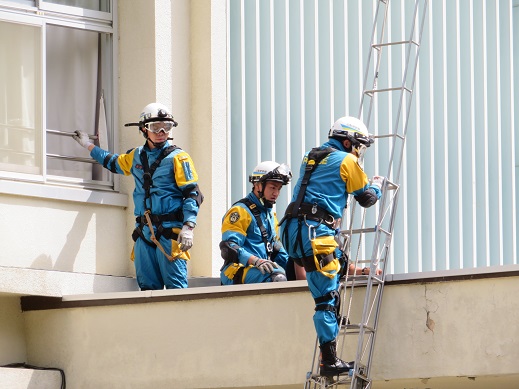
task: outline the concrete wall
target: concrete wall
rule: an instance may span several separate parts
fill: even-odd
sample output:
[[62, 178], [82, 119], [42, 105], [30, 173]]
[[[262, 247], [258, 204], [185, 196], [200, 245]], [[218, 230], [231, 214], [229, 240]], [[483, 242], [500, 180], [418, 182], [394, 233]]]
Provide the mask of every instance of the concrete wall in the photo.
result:
[[0, 295], [0, 366], [12, 363], [24, 362], [27, 360], [24, 325], [22, 314], [20, 307], [20, 300], [18, 296]]
[[[27, 353], [30, 364], [63, 367], [71, 387], [94, 388], [109, 386], [115, 388], [202, 388], [301, 387], [311, 363], [315, 337], [312, 321], [313, 302], [303, 280], [280, 285], [223, 286], [177, 291], [137, 292], [115, 295], [73, 296], [63, 299], [71, 308], [25, 312]], [[519, 381], [519, 330], [517, 326], [519, 281], [518, 276], [406, 284], [386, 284], [372, 369], [375, 389], [408, 388], [516, 388]], [[79, 306], [92, 299], [98, 304], [104, 299], [110, 305], [83, 307]], [[116, 297], [123, 299], [113, 305]]]

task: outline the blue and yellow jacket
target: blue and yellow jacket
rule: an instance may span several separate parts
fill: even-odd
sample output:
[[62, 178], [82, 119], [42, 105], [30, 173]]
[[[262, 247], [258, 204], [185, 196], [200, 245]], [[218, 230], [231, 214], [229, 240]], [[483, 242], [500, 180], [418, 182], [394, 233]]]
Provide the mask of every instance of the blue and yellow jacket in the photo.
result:
[[96, 146], [92, 150], [90, 155], [103, 166], [114, 173], [128, 175], [133, 175], [135, 182], [135, 188], [133, 193], [134, 209], [135, 216], [143, 216], [146, 209], [150, 209], [152, 214], [156, 215], [171, 214], [182, 210], [183, 220], [171, 221], [164, 221], [162, 226], [181, 228], [183, 223], [188, 221], [196, 223], [199, 207], [195, 199], [185, 195], [190, 193], [196, 198], [198, 177], [192, 160], [188, 153], [179, 148], [173, 151], [162, 160], [152, 176], [153, 184], [150, 190], [150, 198], [145, 200], [144, 182], [143, 178], [144, 172], [143, 164], [141, 160], [141, 152], [143, 148], [147, 155], [149, 166], [151, 166], [159, 156], [163, 149], [171, 146], [167, 143], [161, 148], [150, 149], [147, 145], [138, 147], [123, 154], [113, 154]]
[[[330, 139], [320, 147], [323, 148], [332, 147], [337, 150], [331, 153], [321, 161], [312, 174], [303, 201], [305, 203], [316, 204], [320, 207], [326, 210], [335, 218], [341, 218], [343, 211], [346, 206], [349, 194], [356, 196], [360, 195], [370, 188], [374, 190], [378, 198], [380, 198], [381, 193], [377, 186], [370, 186], [369, 181], [367, 176], [358, 163], [358, 158], [354, 155], [345, 151], [340, 141], [334, 139]], [[294, 189], [292, 201], [296, 201], [298, 196], [301, 184], [301, 179], [304, 175], [308, 154], [306, 153], [300, 169], [300, 177]]]
[[[232, 249], [237, 251], [237, 257], [240, 263], [244, 266], [248, 266], [247, 261], [252, 255], [262, 259], [267, 259], [267, 252], [260, 229], [252, 212], [244, 203], [237, 202], [229, 209], [223, 218], [222, 223], [222, 241], [228, 242]], [[260, 212], [260, 218], [267, 232], [268, 241], [280, 251], [271, 259], [285, 269], [288, 260], [288, 256], [284, 248], [281, 246], [277, 230], [278, 226], [278, 222], [275, 212], [270, 208], [265, 207], [252, 191], [245, 197], [255, 204]]]

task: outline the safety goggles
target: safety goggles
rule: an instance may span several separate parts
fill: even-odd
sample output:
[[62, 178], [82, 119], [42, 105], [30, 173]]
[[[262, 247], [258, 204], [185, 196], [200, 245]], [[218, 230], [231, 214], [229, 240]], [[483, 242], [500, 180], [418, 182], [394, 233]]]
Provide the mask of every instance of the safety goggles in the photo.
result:
[[157, 121], [153, 122], [150, 122], [145, 125], [148, 131], [149, 131], [155, 134], [159, 134], [160, 132], [169, 133], [174, 126], [174, 122], [168, 121]]

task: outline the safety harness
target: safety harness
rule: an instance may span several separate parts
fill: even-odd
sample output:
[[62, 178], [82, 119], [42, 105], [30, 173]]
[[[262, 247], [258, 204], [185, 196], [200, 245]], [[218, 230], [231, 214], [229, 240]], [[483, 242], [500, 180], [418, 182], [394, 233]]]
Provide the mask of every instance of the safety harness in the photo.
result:
[[[255, 219], [258, 226], [260, 230], [267, 254], [267, 259], [271, 260], [270, 259], [276, 255], [279, 249], [272, 245], [272, 244], [268, 239], [268, 234], [266, 229], [263, 223], [260, 215], [260, 211], [255, 203], [248, 198], [244, 198], [234, 203], [233, 206], [239, 203], [241, 203], [248, 207]], [[233, 278], [233, 284], [243, 284], [242, 279], [244, 271], [247, 267], [240, 267], [236, 272]], [[232, 261], [226, 260], [222, 268], [228, 265]], [[234, 263], [240, 263], [238, 261]]]
[[[324, 224], [332, 228], [335, 222], [335, 218], [326, 210], [320, 207], [315, 203], [312, 204], [303, 202], [310, 179], [312, 174], [322, 160], [337, 149], [332, 147], [322, 148], [316, 147], [311, 150], [308, 155], [304, 174], [302, 178], [298, 195], [295, 201], [289, 204], [284, 216], [278, 225], [281, 225], [286, 219], [297, 218], [298, 222], [298, 228], [297, 239], [294, 245], [293, 251], [297, 252], [298, 245], [303, 255], [304, 255], [302, 236], [302, 225], [308, 220], [316, 221], [320, 224]], [[314, 311], [330, 311], [334, 313], [339, 321], [338, 315], [340, 311], [340, 294], [336, 289], [324, 295], [314, 299], [316, 306]], [[317, 269], [313, 255], [300, 258], [291, 258], [298, 264], [304, 267], [306, 272], [316, 271]], [[335, 252], [326, 255], [322, 254], [316, 254], [321, 269], [335, 259]], [[288, 228], [285, 228], [283, 239], [284, 244], [288, 242]], [[334, 301], [333, 305], [330, 301]]]
[[[164, 158], [177, 149], [180, 149], [175, 144], [164, 149], [151, 166], [149, 164], [147, 154], [143, 147], [140, 153], [140, 157], [144, 172], [143, 176], [144, 202], [144, 215], [136, 217], [136, 222], [140, 224], [133, 230], [132, 237], [135, 242], [139, 237], [147, 244], [152, 247], [158, 247], [161, 251], [171, 262], [174, 258], [166, 252], [158, 240], [163, 236], [167, 239], [178, 239], [178, 234], [174, 233], [171, 228], [164, 229], [162, 223], [166, 221], [183, 221], [183, 214], [181, 210], [177, 212], [173, 213], [158, 215], [151, 214], [152, 205], [151, 188], [153, 185], [153, 174]], [[143, 231], [145, 224], [149, 227], [151, 235], [151, 242], [145, 238]], [[157, 234], [155, 234], [153, 226], [157, 226]], [[147, 207], [148, 201], [149, 199], [149, 207]]]
[[[294, 243], [293, 251], [296, 252], [298, 247], [301, 249], [301, 253], [304, 254], [302, 238], [302, 225], [308, 220], [316, 221], [320, 224], [323, 223], [332, 228], [335, 221], [333, 216], [326, 210], [320, 207], [315, 203], [312, 204], [303, 202], [310, 179], [312, 173], [323, 159], [336, 150], [332, 147], [322, 148], [316, 147], [311, 150], [308, 155], [304, 174], [302, 178], [298, 195], [295, 201], [290, 203], [287, 207], [285, 214], [279, 224], [282, 225], [286, 219], [298, 218], [298, 234], [297, 239]], [[309, 272], [317, 270], [313, 256], [309, 256], [301, 258], [292, 258], [295, 262], [304, 267], [307, 272]], [[333, 253], [318, 258], [321, 268], [325, 266], [334, 259]], [[284, 243], [288, 243], [288, 229], [285, 229], [283, 239]]]

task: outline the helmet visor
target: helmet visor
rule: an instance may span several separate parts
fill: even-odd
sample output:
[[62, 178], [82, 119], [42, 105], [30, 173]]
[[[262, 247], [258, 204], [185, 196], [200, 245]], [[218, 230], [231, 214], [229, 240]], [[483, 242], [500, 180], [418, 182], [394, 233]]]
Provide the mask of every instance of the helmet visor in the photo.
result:
[[153, 133], [157, 134], [161, 132], [168, 133], [169, 133], [174, 126], [174, 123], [169, 121], [156, 121], [154, 122], [150, 122], [145, 125], [147, 129], [148, 130]]
[[263, 177], [265, 181], [269, 180], [272, 181], [276, 181], [280, 182], [284, 185], [288, 184], [290, 182], [292, 175], [289, 167], [285, 164], [282, 164], [267, 174]]

